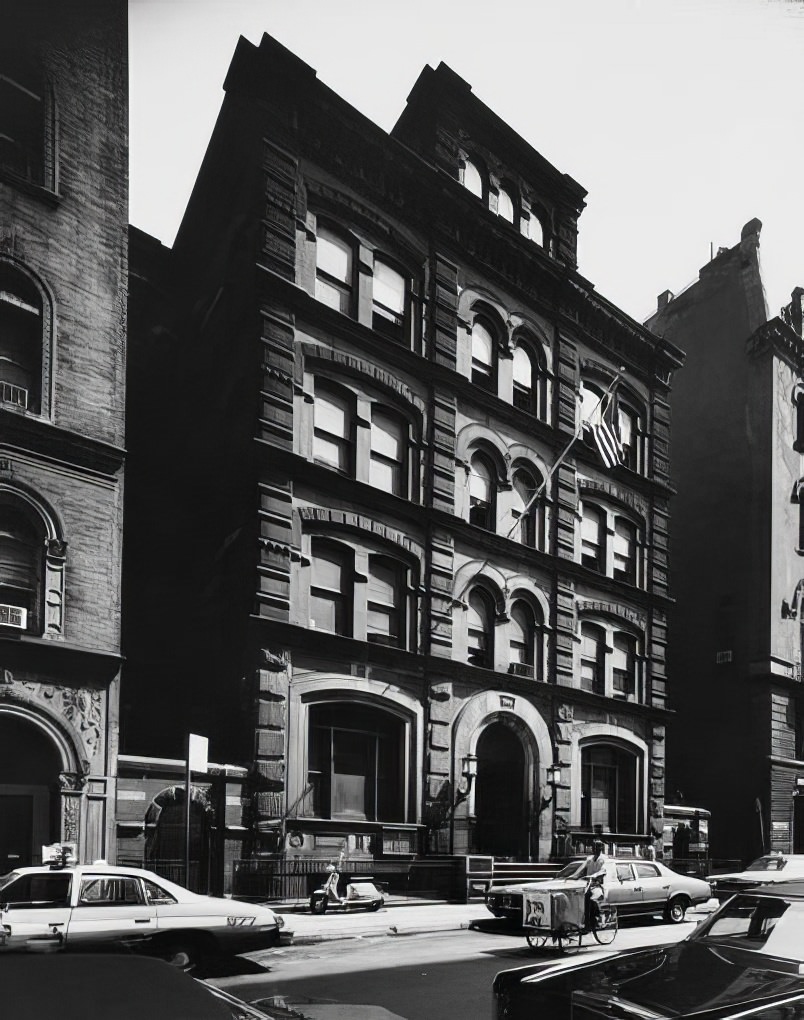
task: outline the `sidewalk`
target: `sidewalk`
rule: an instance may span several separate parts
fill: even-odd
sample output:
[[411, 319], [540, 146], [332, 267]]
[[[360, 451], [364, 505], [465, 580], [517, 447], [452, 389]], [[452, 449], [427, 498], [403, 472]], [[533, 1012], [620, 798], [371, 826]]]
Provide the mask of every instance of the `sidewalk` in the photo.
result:
[[285, 926], [281, 934], [281, 943], [285, 945], [301, 945], [332, 940], [384, 935], [391, 937], [470, 928], [472, 920], [495, 923], [495, 919], [481, 901], [468, 904], [457, 904], [400, 897], [390, 897], [383, 908], [376, 912], [331, 910], [322, 915], [315, 915], [306, 910], [287, 906], [273, 908], [283, 917]]
[[[482, 901], [474, 901], [468, 904], [458, 904], [391, 896], [386, 902], [386, 906], [377, 912], [332, 910], [322, 915], [314, 915], [300, 907], [285, 905], [273, 908], [284, 917], [285, 926], [281, 934], [281, 945], [306, 945], [325, 941], [385, 935], [392, 937], [471, 928], [474, 921], [485, 930], [503, 929], [510, 930], [510, 923], [492, 916]], [[716, 905], [715, 900], [688, 910], [687, 921], [704, 919]]]

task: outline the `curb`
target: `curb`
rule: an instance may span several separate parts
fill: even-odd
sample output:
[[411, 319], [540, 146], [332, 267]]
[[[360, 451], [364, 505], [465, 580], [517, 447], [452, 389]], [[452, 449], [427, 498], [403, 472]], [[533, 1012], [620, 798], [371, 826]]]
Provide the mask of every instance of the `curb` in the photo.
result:
[[297, 935], [291, 931], [282, 931], [279, 945], [295, 946], [316, 944], [324, 942], [355, 939], [363, 939], [369, 937], [386, 937], [395, 938], [444, 931], [470, 930], [473, 923], [466, 921], [459, 922], [434, 922], [429, 924], [400, 927], [396, 925], [389, 925], [382, 929], [376, 928], [332, 931], [328, 933], [304, 934]]

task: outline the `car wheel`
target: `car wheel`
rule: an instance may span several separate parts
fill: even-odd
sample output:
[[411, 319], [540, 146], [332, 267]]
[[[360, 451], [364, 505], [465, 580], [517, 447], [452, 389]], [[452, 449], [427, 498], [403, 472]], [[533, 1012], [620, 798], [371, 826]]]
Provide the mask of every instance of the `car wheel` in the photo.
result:
[[371, 913], [379, 910], [384, 904], [384, 900], [382, 898], [374, 902], [372, 902], [368, 909]]
[[687, 898], [682, 896], [678, 896], [669, 901], [665, 908], [664, 915], [665, 920], [670, 923], [676, 924], [684, 921], [689, 902]]
[[165, 944], [158, 953], [160, 957], [173, 966], [187, 972], [192, 971], [200, 962], [202, 955], [199, 944], [193, 940], [189, 939], [177, 939]]

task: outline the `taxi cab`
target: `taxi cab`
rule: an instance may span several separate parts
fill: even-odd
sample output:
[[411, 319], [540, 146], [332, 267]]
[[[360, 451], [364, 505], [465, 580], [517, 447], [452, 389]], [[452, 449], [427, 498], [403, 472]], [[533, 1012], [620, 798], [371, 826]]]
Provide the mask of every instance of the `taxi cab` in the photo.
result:
[[54, 862], [50, 865], [20, 868], [0, 878], [0, 949], [42, 951], [94, 948], [102, 944], [137, 949], [187, 968], [200, 959], [223, 953], [243, 953], [277, 945], [284, 920], [266, 907], [230, 899], [198, 895], [147, 870], [98, 862], [87, 865]]

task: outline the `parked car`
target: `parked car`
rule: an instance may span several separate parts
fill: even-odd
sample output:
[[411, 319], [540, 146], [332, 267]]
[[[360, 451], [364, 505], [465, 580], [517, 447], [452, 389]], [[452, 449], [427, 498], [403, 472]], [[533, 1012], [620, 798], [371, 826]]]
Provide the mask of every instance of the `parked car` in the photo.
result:
[[[609, 903], [617, 907], [618, 917], [663, 915], [668, 922], [681, 923], [690, 905], [706, 902], [712, 895], [708, 881], [676, 873], [659, 862], [637, 859], [607, 859], [604, 885]], [[542, 881], [509, 886], [491, 887], [485, 895], [486, 906], [495, 916], [508, 918], [521, 924], [523, 920], [523, 889], [541, 886]], [[567, 864], [550, 882], [577, 880], [583, 873], [584, 859]]]
[[224, 991], [196, 980], [159, 960], [132, 955], [81, 953], [70, 957], [60, 954], [0, 958], [0, 986], [3, 990], [3, 1020], [29, 1020], [33, 1017], [56, 1017], [60, 1020], [213, 1020], [276, 1020], [274, 1014], [247, 1003]]
[[531, 1020], [538, 1016], [554, 1020], [591, 1020], [606, 1017], [660, 1020], [679, 1017], [712, 1020], [800, 1020], [804, 1012], [804, 881], [786, 886], [767, 886], [737, 895], [719, 907], [684, 940], [673, 945], [631, 950], [588, 961], [576, 956], [567, 967], [542, 964], [500, 972], [493, 982], [495, 1020]]
[[147, 870], [128, 867], [117, 867], [101, 862], [90, 865], [23, 867], [0, 878], [0, 941], [5, 949], [43, 950], [76, 949], [110, 944], [136, 949], [186, 967], [207, 956], [251, 951], [277, 945], [283, 920], [268, 908], [231, 899], [198, 895]]
[[793, 854], [785, 855], [779, 852], [762, 856], [748, 865], [744, 871], [708, 876], [714, 896], [721, 902], [736, 892], [746, 890], [757, 886], [793, 880], [804, 880], [804, 854]]

